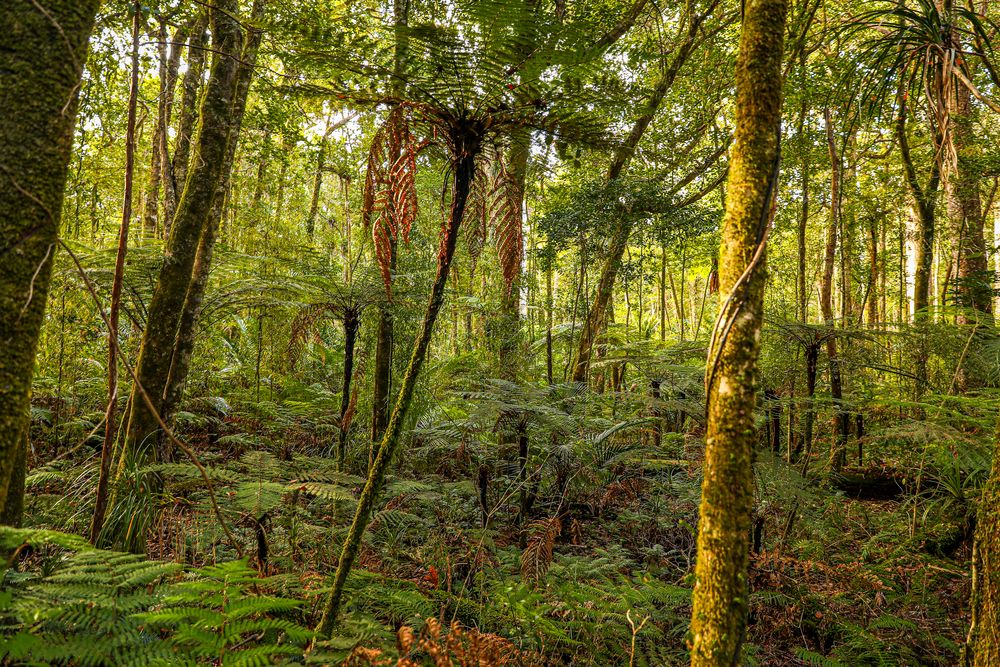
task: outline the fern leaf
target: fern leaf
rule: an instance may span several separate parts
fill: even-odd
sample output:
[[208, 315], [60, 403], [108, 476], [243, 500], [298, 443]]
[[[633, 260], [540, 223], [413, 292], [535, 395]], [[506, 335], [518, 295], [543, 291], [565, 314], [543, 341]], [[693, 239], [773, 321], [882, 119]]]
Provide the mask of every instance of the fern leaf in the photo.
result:
[[531, 522], [527, 528], [529, 535], [526, 548], [521, 556], [521, 572], [524, 577], [536, 583], [544, 576], [552, 562], [554, 543], [561, 530], [561, 521], [557, 516], [549, 519], [542, 519]]

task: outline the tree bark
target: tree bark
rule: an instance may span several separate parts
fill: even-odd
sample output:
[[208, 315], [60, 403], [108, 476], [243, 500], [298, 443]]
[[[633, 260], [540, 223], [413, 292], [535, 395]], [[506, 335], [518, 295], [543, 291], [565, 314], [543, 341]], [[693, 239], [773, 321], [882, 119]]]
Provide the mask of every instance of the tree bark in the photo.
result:
[[[256, 63], [262, 32], [251, 29], [246, 38], [241, 54], [235, 93], [232, 103], [230, 121], [232, 125], [220, 183], [207, 224], [202, 232], [173, 347], [161, 415], [169, 423], [177, 408], [185, 386], [196, 339], [197, 327], [211, 270], [213, 254], [223, 215], [223, 203], [230, 188], [232, 169], [238, 147], [246, 105]], [[255, 0], [251, 12], [251, 22], [259, 21], [262, 17], [266, 4], [264, 0]]]
[[30, 0], [7, 0], [0, 9], [0, 126], [0, 343], [0, 360], [0, 506], [9, 517], [23, 500], [23, 491], [10, 493], [12, 480], [23, 476], [24, 461], [23, 450], [30, 425], [29, 407], [35, 357], [51, 275], [52, 259], [58, 239], [64, 191], [72, 148], [78, 93], [89, 39], [99, 4], [98, 0], [49, 0], [43, 8]]
[[547, 384], [551, 386], [554, 382], [553, 333], [553, 278], [555, 257], [548, 257], [545, 261], [546, 301], [546, 374]]
[[161, 17], [156, 33], [151, 36], [157, 47], [159, 67], [158, 71], [159, 91], [156, 118], [151, 143], [149, 178], [143, 197], [143, 206], [141, 215], [142, 227], [142, 234], [144, 238], [155, 238], [158, 233], [160, 188], [161, 184], [161, 155], [160, 146], [163, 130], [161, 126], [166, 89], [168, 49], [167, 40], [166, 19]]
[[808, 457], [811, 451], [815, 418], [815, 392], [817, 379], [819, 348], [819, 342], [809, 341], [806, 346], [805, 351], [807, 393], [806, 400], [806, 411], [804, 417], [804, 435], [802, 444], [799, 450], [795, 452], [796, 456], [803, 450]]
[[807, 106], [803, 100], [799, 125], [799, 135], [803, 145], [804, 154], [801, 180], [802, 200], [797, 233], [797, 280], [798, 314], [799, 321], [805, 324], [808, 320], [808, 294], [806, 280], [806, 241], [808, 225], [810, 198], [809, 200], [810, 172], [811, 162], [810, 147], [805, 138]]
[[359, 314], [356, 309], [347, 308], [343, 316], [343, 326], [345, 337], [344, 373], [342, 385], [342, 394], [340, 410], [340, 429], [338, 435], [337, 452], [338, 466], [341, 471], [345, 470], [347, 437], [350, 424], [349, 412], [351, 404], [351, 386], [353, 377], [355, 348], [360, 322]]
[[992, 311], [992, 275], [988, 270], [984, 227], [985, 223], [980, 192], [976, 161], [977, 139], [975, 135], [971, 93], [965, 85], [958, 85], [950, 99], [951, 136], [956, 158], [946, 185], [949, 216], [956, 232], [959, 246], [956, 290], [960, 306], [970, 310], [959, 315], [959, 324], [982, 322]]
[[743, 22], [736, 71], [736, 119], [719, 258], [719, 287], [723, 303], [709, 350], [706, 384], [708, 418], [691, 628], [691, 667], [739, 666], [748, 608], [747, 571], [753, 497], [754, 402], [765, 284], [764, 253], [771, 205], [777, 185], [782, 97], [781, 65], [787, 0], [747, 0], [744, 5]]
[[330, 134], [333, 128], [329, 116], [326, 120], [326, 127], [317, 150], [317, 159], [313, 182], [312, 193], [310, 203], [310, 207], [306, 222], [306, 232], [309, 239], [313, 238], [315, 230], [315, 225], [318, 214], [319, 205], [322, 188], [326, 157], [326, 149]]
[[869, 258], [869, 272], [866, 299], [867, 314], [866, 319], [869, 328], [879, 327], [879, 284], [880, 273], [879, 250], [879, 219], [874, 217], [869, 222], [868, 254]]
[[168, 41], [166, 17], [162, 17], [155, 38], [159, 43], [159, 93], [156, 123], [154, 127], [152, 142], [151, 164], [142, 217], [144, 234], [148, 237], [153, 237], [160, 233], [160, 200], [162, 191], [166, 210], [167, 204], [175, 195], [171, 188], [172, 182], [169, 175], [168, 127], [171, 119], [175, 84], [179, 67], [181, 44], [186, 38], [187, 27], [182, 26], [177, 29], [172, 39]]
[[[377, 327], [374, 367], [370, 457], [369, 466], [374, 460], [376, 443], [380, 442], [389, 420], [390, 400], [392, 380], [392, 362], [394, 338], [392, 303], [385, 303], [379, 310], [379, 319]], [[393, 0], [394, 38], [394, 72], [392, 88], [396, 94], [401, 95], [405, 89], [403, 77], [409, 52], [409, 46], [407, 29], [409, 14], [409, 0]], [[389, 235], [390, 277], [395, 273], [397, 257], [396, 236]]]
[[208, 15], [202, 14], [193, 26], [188, 46], [187, 68], [181, 83], [181, 99], [177, 122], [174, 154], [170, 169], [170, 176], [175, 196], [166, 200], [165, 207], [164, 225], [166, 236], [169, 232], [176, 210], [178, 196], [186, 186], [190, 155], [194, 137], [194, 132], [198, 119], [198, 100], [202, 85], [208, 42], [206, 30], [208, 23]]
[[[907, 111], [905, 101], [901, 101], [899, 114], [896, 125], [896, 132], [906, 181], [911, 194], [917, 226], [913, 297], [913, 323], [919, 326], [927, 322], [933, 264], [933, 249], [935, 234], [935, 216], [936, 196], [941, 177], [940, 164], [937, 159], [932, 160], [931, 169], [926, 187], [920, 184], [911, 155], [906, 128]], [[917, 382], [916, 392], [919, 396], [927, 383], [927, 361], [928, 353], [922, 336], [915, 361]], [[940, 145], [940, 140], [936, 140], [934, 145]]]
[[172, 122], [176, 88], [181, 52], [191, 30], [198, 23], [196, 19], [189, 23], [178, 27], [171, 38], [170, 55], [167, 62], [167, 77], [164, 94], [159, 113], [162, 126], [158, 148], [160, 154], [159, 163], [163, 194], [163, 238], [169, 237], [169, 222], [176, 208], [178, 194], [170, 157], [168, 129]]
[[[512, 382], [517, 382], [522, 359], [519, 353], [521, 338], [520, 294], [522, 278], [521, 263], [524, 255], [523, 244], [517, 260], [518, 266], [516, 275], [504, 293], [501, 301], [498, 349], [499, 372], [502, 379]], [[511, 146], [509, 150], [508, 169], [514, 192], [514, 213], [518, 226], [522, 224], [524, 209], [524, 200], [531, 136], [528, 128], [517, 128], [511, 135]]]
[[[841, 159], [837, 150], [831, 115], [828, 107], [824, 113], [828, 146], [831, 164], [831, 211], [824, 256], [824, 270], [820, 293], [822, 316], [827, 327], [834, 327], [833, 298], [833, 275], [836, 256], [838, 232], [841, 224], [841, 180], [842, 166]], [[826, 339], [826, 349], [828, 358], [832, 400], [834, 404], [834, 438], [830, 453], [830, 465], [831, 473], [840, 474], [846, 462], [847, 415], [843, 408], [842, 381], [839, 362], [836, 336], [828, 335]]]
[[[235, 14], [238, 6], [236, 0], [219, 0], [211, 13], [214, 55], [211, 73], [201, 111], [201, 123], [196, 154], [184, 191], [181, 196], [166, 250], [166, 255], [148, 311], [148, 317], [136, 368], [137, 379], [151, 398], [157, 411], [162, 411], [175, 342], [201, 239], [219, 195], [233, 125], [232, 108], [238, 85], [242, 36]], [[127, 457], [156, 458], [154, 437], [160, 428], [157, 419], [142, 399], [137, 388], [133, 386], [130, 415], [122, 461], [123, 466]]]
[[362, 536], [368, 525], [375, 502], [382, 490], [387, 470], [401, 439], [402, 427], [410, 407], [420, 370], [426, 358], [436, 319], [444, 302], [445, 289], [470, 189], [475, 175], [476, 159], [481, 149], [478, 136], [456, 132], [452, 139], [455, 155], [453, 166], [453, 195], [448, 225], [443, 235], [438, 257], [437, 272], [429, 297], [420, 331], [416, 340], [393, 410], [358, 502], [356, 513], [344, 543], [338, 565], [317, 631], [320, 637], [327, 637], [337, 622], [347, 577], [358, 554]]
[[[972, 615], [966, 650], [966, 664], [972, 667], [993, 667], [1000, 664], [1000, 445], [998, 443], [993, 458], [991, 472], [978, 507], [972, 559], [972, 590], [971, 609]], [[1000, 429], [996, 441], [1000, 443]]]

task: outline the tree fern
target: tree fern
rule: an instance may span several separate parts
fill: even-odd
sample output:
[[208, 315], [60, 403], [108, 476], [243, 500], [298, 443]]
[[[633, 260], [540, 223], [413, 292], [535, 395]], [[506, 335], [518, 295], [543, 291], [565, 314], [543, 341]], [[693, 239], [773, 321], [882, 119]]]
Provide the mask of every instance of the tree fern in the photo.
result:
[[151, 561], [137, 555], [95, 550], [80, 539], [48, 531], [3, 529], [0, 533], [5, 544], [49, 545], [79, 550], [55, 561], [51, 573], [6, 571], [0, 584], [0, 618], [5, 629], [0, 649], [13, 664], [146, 665], [204, 664], [209, 661], [227, 665], [264, 665], [280, 663], [284, 657], [300, 659], [312, 632], [300, 624], [302, 600], [267, 594], [284, 587], [282, 580], [262, 578], [243, 561], [232, 561], [183, 573], [181, 564]]

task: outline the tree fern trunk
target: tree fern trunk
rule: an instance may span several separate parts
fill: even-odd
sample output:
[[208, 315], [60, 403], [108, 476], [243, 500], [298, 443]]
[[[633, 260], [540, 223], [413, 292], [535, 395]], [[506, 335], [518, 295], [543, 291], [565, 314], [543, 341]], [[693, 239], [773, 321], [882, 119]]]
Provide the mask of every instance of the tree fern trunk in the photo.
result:
[[343, 324], [345, 337], [344, 374], [342, 386], [342, 394], [340, 410], [340, 429], [338, 434], [337, 453], [338, 469], [342, 471], [345, 469], [347, 436], [349, 427], [348, 413], [351, 403], [351, 387], [354, 369], [355, 346], [360, 323], [360, 319], [357, 311], [353, 309], [347, 309], [344, 315]]
[[0, 471], [0, 507], [7, 508], [22, 501], [17, 492], [8, 497], [12, 477], [21, 474], [25, 462], [21, 452], [30, 425], [29, 404], [35, 358], [58, 236], [77, 108], [76, 101], [89, 38], [99, 4], [98, 0], [48, 0], [43, 7], [30, 0], [6, 0], [0, 8], [0, 128], [0, 351]]
[[[394, 334], [392, 305], [387, 302], [379, 311], [374, 369], [373, 398], [371, 433], [370, 466], [375, 458], [375, 443], [380, 442], [388, 423], [389, 413], [389, 404], [392, 380], [392, 358]], [[409, 43], [407, 30], [409, 15], [409, 0], [393, 0], [394, 40], [394, 67], [392, 88], [395, 94], [400, 95], [405, 91], [403, 74], [408, 54]], [[394, 235], [389, 236], [389, 268], [390, 276], [395, 272], [397, 257], [397, 243]]]
[[425, 360], [436, 320], [444, 301], [445, 289], [468, 196], [475, 173], [475, 161], [479, 148], [477, 137], [457, 137], [456, 150], [459, 156], [454, 163], [453, 186], [453, 197], [448, 224], [440, 247], [436, 277], [431, 290], [422, 325], [403, 378], [397, 400], [359, 500], [355, 516], [343, 546], [331, 592], [326, 602], [318, 631], [320, 636], [327, 637], [338, 619], [347, 577], [358, 554], [362, 536], [368, 525], [375, 503], [383, 488], [386, 472], [400, 442], [402, 427], [410, 406], [420, 370]]
[[752, 466], [756, 370], [763, 313], [764, 270], [763, 256], [768, 214], [777, 179], [778, 146], [780, 138], [783, 36], [787, 9], [787, 0], [747, 0], [744, 5], [743, 23], [737, 67], [736, 130], [728, 178], [726, 209], [723, 219], [719, 269], [720, 294], [728, 305], [721, 310], [709, 354], [707, 386], [708, 419], [691, 629], [691, 666], [697, 667], [739, 666], [748, 610], [747, 570], [753, 496]]

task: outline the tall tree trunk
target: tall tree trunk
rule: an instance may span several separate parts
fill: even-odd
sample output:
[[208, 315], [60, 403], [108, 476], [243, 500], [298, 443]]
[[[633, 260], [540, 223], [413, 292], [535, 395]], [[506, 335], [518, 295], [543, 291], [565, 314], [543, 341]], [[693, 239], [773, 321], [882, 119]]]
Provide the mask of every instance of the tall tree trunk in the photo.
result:
[[691, 667], [739, 666], [748, 608], [747, 572], [753, 496], [752, 472], [755, 388], [765, 282], [764, 253], [771, 205], [777, 185], [780, 135], [783, 39], [787, 9], [787, 0], [747, 0], [744, 4], [743, 22], [736, 71], [736, 130], [729, 171], [719, 259], [719, 287], [723, 303], [709, 349], [706, 384], [708, 418], [691, 628]]
[[[605, 314], [611, 300], [613, 288], [632, 229], [632, 219], [622, 214], [615, 223], [593, 302], [583, 326], [577, 348], [571, 380], [580, 383], [586, 383], [593, 348], [605, 325]], [[703, 13], [690, 16], [685, 35], [675, 51], [675, 56], [658, 80], [640, 115], [635, 121], [629, 135], [615, 154], [607, 172], [607, 182], [616, 181], [630, 161], [641, 139], [674, 81], [696, 46], [700, 29], [704, 21], [719, 4], [714, 0]]]
[[22, 432], [21, 440], [13, 455], [13, 462], [6, 500], [0, 510], [0, 526], [21, 527], [23, 519], [24, 500], [27, 471], [26, 467], [28, 449], [30, 445], [30, 428], [25, 428]]
[[993, 667], [1000, 664], [1000, 430], [998, 430], [996, 447], [990, 475], [982, 495], [978, 508], [972, 558], [972, 590], [971, 609], [972, 615], [966, 650], [966, 664], [970, 667]]
[[149, 178], [143, 197], [143, 206], [141, 215], [142, 227], [142, 237], [147, 238], [155, 238], [159, 230], [159, 206], [161, 179], [160, 148], [162, 130], [161, 123], [163, 116], [163, 105], [166, 94], [167, 65], [168, 53], [166, 21], [165, 17], [161, 17], [156, 33], [152, 37], [157, 46], [159, 68], [158, 72], [159, 90], [157, 110], [151, 143]]
[[[223, 214], [223, 203], [230, 188], [232, 169], [238, 147], [246, 105], [256, 63], [262, 32], [251, 29], [246, 38], [241, 54], [230, 118], [232, 125], [220, 182], [209, 218], [200, 238], [191, 277], [175, 337], [164, 396], [161, 416], [169, 423], [178, 407], [185, 386], [196, 339], [197, 327], [211, 270], [213, 254]], [[251, 12], [251, 25], [262, 18], [266, 4], [264, 0], [255, 0]]]
[[181, 98], [176, 130], [174, 153], [169, 173], [175, 196], [166, 200], [164, 221], [165, 233], [167, 237], [176, 211], [177, 197], [185, 187], [194, 132], [198, 119], [198, 100], [202, 85], [208, 42], [207, 32], [208, 18], [206, 14], [201, 14], [193, 26], [188, 46], [187, 67], [181, 83]]
[[660, 326], [660, 341], [665, 343], [666, 337], [667, 315], [666, 282], [666, 249], [665, 245], [661, 245], [660, 252], [659, 291], [659, 297], [658, 302]]
[[856, 187], [856, 133], [852, 130], [847, 136], [844, 147], [844, 152], [839, 163], [841, 170], [841, 180], [838, 206], [840, 239], [840, 273], [841, 321], [845, 327], [851, 326], [857, 322], [856, 304], [853, 281], [854, 263], [856, 248], [856, 222], [852, 207], [844, 209], [844, 191], [847, 190], [849, 202], [852, 193]]
[[[837, 150], [832, 120], [829, 109], [825, 109], [824, 114], [828, 147], [831, 164], [831, 211], [824, 256], [824, 270], [820, 293], [822, 316], [827, 327], [834, 327], [833, 296], [833, 277], [837, 246], [838, 231], [841, 224], [841, 181], [842, 165], [840, 156]], [[830, 469], [833, 474], [840, 474], [846, 462], [847, 416], [842, 404], [842, 385], [836, 337], [829, 334], [826, 339], [826, 347], [828, 359], [831, 389], [831, 398], [834, 404], [834, 437], [830, 454]]]
[[810, 203], [809, 196], [811, 157], [810, 147], [805, 137], [807, 108], [806, 102], [803, 100], [799, 124], [799, 135], [803, 145], [804, 154], [801, 179], [802, 201], [797, 232], [797, 280], [798, 314], [799, 321], [805, 324], [808, 320], [808, 296], [806, 276], [807, 261], [806, 244]]
[[160, 85], [157, 109], [157, 117], [153, 135], [151, 165], [142, 218], [144, 232], [147, 237], [152, 237], [160, 233], [160, 199], [162, 190], [165, 204], [175, 197], [169, 186], [173, 181], [169, 179], [168, 158], [168, 129], [172, 112], [175, 84], [179, 67], [181, 44], [186, 38], [186, 29], [183, 25], [177, 29], [172, 39], [168, 40], [166, 17], [161, 17], [156, 37], [159, 43], [159, 81]]
[[[519, 353], [521, 332], [520, 295], [522, 279], [521, 263], [523, 256], [523, 243], [517, 244], [510, 241], [511, 245], [518, 246], [516, 274], [502, 297], [499, 327], [498, 355], [500, 378], [514, 383], [518, 380], [522, 357]], [[509, 152], [508, 176], [511, 180], [514, 200], [514, 215], [518, 226], [522, 225], [528, 161], [530, 153], [531, 134], [528, 128], [517, 128], [511, 136], [511, 146]], [[518, 229], [519, 238], [522, 232]]]
[[880, 273], [879, 250], [879, 218], [873, 217], [869, 223], [869, 237], [868, 241], [869, 269], [868, 283], [866, 291], [866, 304], [867, 310], [866, 319], [869, 328], [877, 327], [879, 323], [879, 279]]
[[[939, 161], [934, 158], [926, 187], [920, 184], [910, 151], [906, 127], [907, 111], [904, 100], [900, 102], [900, 109], [896, 124], [896, 134], [907, 184], [913, 200], [913, 208], [917, 224], [917, 232], [915, 242], [915, 258], [913, 300], [913, 322], [918, 325], [926, 324], [930, 297], [931, 277], [933, 267], [933, 250], [935, 234], [935, 202], [941, 174]], [[920, 346], [915, 362], [918, 385], [916, 390], [918, 394], [922, 392], [927, 381], [927, 352], [925, 342], [921, 336]], [[937, 139], [934, 145], [940, 145], [941, 141]]]
[[993, 276], [988, 270], [984, 226], [986, 217], [983, 213], [976, 162], [978, 149], [974, 126], [971, 93], [965, 85], [958, 85], [950, 99], [951, 136], [957, 160], [946, 183], [949, 216], [954, 226], [959, 245], [957, 268], [957, 289], [960, 305], [979, 314], [971, 312], [959, 314], [959, 323], [964, 324], [983, 320], [992, 310], [992, 298]]
[[173, 342], [160, 412], [165, 422], [170, 423], [181, 401], [194, 350], [194, 345], [197, 333], [197, 323], [200, 317], [206, 290], [211, 271], [212, 261], [221, 223], [222, 206], [220, 202], [201, 236], [197, 249], [190, 280]]
[[23, 501], [23, 491], [10, 492], [12, 483], [23, 477], [24, 449], [30, 425], [29, 407], [36, 352], [51, 275], [52, 259], [59, 234], [64, 191], [71, 154], [79, 88], [89, 39], [99, 4], [98, 0], [48, 0], [44, 7], [31, 0], [6, 0], [0, 10], [0, 131], [0, 350], [0, 485], [0, 516], [11, 517]]
[[90, 528], [90, 541], [95, 545], [102, 529], [107, 507], [108, 491], [116, 430], [116, 413], [118, 393], [118, 347], [120, 303], [132, 210], [134, 163], [136, 144], [136, 116], [139, 81], [139, 45], [142, 16], [142, 5], [137, 1], [133, 8], [131, 71], [127, 118], [123, 204], [108, 320], [108, 399], [105, 416], [105, 434], [102, 449], [99, 478], [97, 487], [94, 511]]
[[546, 297], [546, 378], [549, 385], [554, 383], [553, 367], [554, 369], [553, 348], [553, 278], [555, 257], [548, 257], [545, 261]]
[[168, 128], [171, 126], [181, 51], [192, 29], [197, 25], [198, 18], [177, 28], [171, 40], [170, 55], [167, 65], [167, 78], [164, 98], [161, 103], [160, 118], [162, 126], [158, 148], [160, 155], [159, 163], [163, 192], [163, 239], [169, 237], [169, 222], [176, 209], [178, 193], [177, 186], [173, 173], [169, 147], [169, 135]]
[[367, 481], [358, 500], [357, 510], [345, 541], [317, 632], [322, 637], [327, 637], [337, 622], [347, 577], [359, 552], [362, 536], [368, 525], [376, 501], [383, 488], [386, 473], [400, 441], [403, 423], [408, 413], [419, 373], [427, 354], [436, 319], [444, 301], [445, 289], [470, 189], [475, 176], [476, 160], [481, 148], [478, 136], [456, 133], [452, 140], [456, 156], [453, 165], [453, 195], [448, 225], [443, 236], [438, 256], [437, 272], [429, 297], [422, 324], [403, 378], [396, 402], [375, 458], [370, 468]]
[[[174, 346], [201, 239], [216, 203], [222, 182], [233, 125], [232, 109], [239, 79], [242, 36], [236, 15], [237, 0], [219, 0], [211, 11], [214, 56], [211, 73], [201, 110], [201, 124], [196, 155], [180, 200], [166, 250], [166, 255], [148, 311], [148, 324], [144, 332], [136, 369], [137, 379], [153, 402], [153, 410], [162, 411]], [[154, 458], [155, 435], [160, 428], [157, 418], [143, 400], [137, 388], [132, 388], [130, 416], [122, 462], [128, 457]]]
[[331, 118], [327, 117], [325, 130], [317, 150], [317, 159], [313, 182], [312, 193], [310, 203], [310, 207], [306, 222], [306, 232], [310, 241], [314, 236], [316, 220], [317, 220], [324, 173], [326, 161], [326, 150], [330, 135], [334, 126], [330, 123]]

